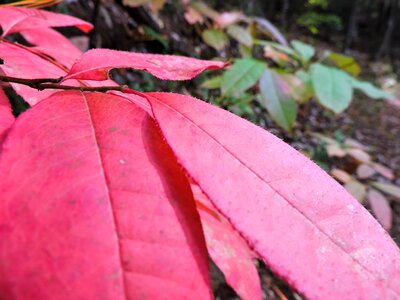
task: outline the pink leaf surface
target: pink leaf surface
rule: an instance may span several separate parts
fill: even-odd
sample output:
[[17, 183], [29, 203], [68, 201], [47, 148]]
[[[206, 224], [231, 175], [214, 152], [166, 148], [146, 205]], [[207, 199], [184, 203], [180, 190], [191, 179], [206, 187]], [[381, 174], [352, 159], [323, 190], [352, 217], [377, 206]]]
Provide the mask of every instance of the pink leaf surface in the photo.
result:
[[89, 32], [94, 27], [89, 23], [74, 17], [63, 14], [54, 13], [43, 10], [34, 9], [18, 7], [0, 7], [0, 25], [3, 31], [2, 37], [9, 34], [18, 32], [29, 29], [48, 27], [58, 27], [75, 26], [85, 32]]
[[4, 134], [13, 123], [14, 123], [15, 119], [12, 113], [11, 106], [7, 96], [6, 95], [1, 87], [0, 88], [0, 142], [1, 144], [3, 138], [2, 138]]
[[188, 96], [166, 93], [147, 93], [155, 117], [165, 137], [181, 164], [214, 204], [274, 271], [288, 281], [291, 285], [310, 299], [396, 299], [400, 297], [400, 250], [373, 217], [332, 178], [308, 159], [268, 132], [230, 113]]
[[120, 97], [98, 93], [60, 92], [43, 101], [18, 118], [5, 140], [0, 161], [0, 188], [2, 195], [0, 206], [0, 299], [11, 299], [210, 299], [207, 255], [200, 222], [188, 181], [178, 165], [170, 149], [163, 140], [152, 118], [140, 108]]
[[20, 32], [25, 39], [31, 44], [36, 46], [35, 49], [39, 51], [52, 57], [62, 64], [68, 68], [72, 66], [76, 59], [80, 57], [82, 53], [79, 49], [72, 44], [69, 39], [68, 39], [61, 34], [54, 30], [50, 28], [36, 28], [32, 29], [28, 29]]
[[206, 70], [216, 69], [225, 67], [228, 64], [224, 62], [200, 60], [192, 58], [169, 55], [135, 53], [105, 49], [93, 49], [83, 54], [73, 66], [65, 79], [73, 79], [104, 80], [108, 79], [108, 74], [111, 69], [118, 68], [131, 68], [145, 71], [161, 79], [168, 80], [189, 80]]
[[[0, 58], [4, 59], [4, 64], [0, 66], [1, 69], [7, 76], [32, 79], [39, 78], [58, 78], [65, 75], [66, 73], [63, 69], [33, 53], [26, 50], [25, 49], [13, 44], [4, 42], [0, 42]], [[40, 91], [21, 84], [11, 83], [11, 85], [19, 95], [25, 99], [30, 105], [33, 105], [53, 94], [55, 90], [46, 90]]]
[[242, 300], [256, 300], [262, 298], [261, 293], [260, 281], [258, 275], [254, 262], [252, 261], [253, 257], [252, 252], [246, 243], [223, 216], [218, 213], [215, 208], [206, 195], [205, 196], [196, 184], [191, 184], [192, 190], [195, 200], [199, 202], [198, 208], [200, 215], [207, 246], [209, 254], [214, 262], [223, 273], [227, 282], [236, 292], [240, 296]]
[[[41, 78], [58, 78], [66, 75], [66, 68], [56, 61], [49, 60], [42, 57], [33, 48], [33, 52], [30, 51], [20, 46], [5, 42], [0, 42], [0, 56], [4, 61], [0, 68], [7, 76], [30, 79]], [[47, 89], [42, 91], [23, 85], [15, 83], [10, 83], [17, 93], [28, 103], [32, 106], [56, 92], [58, 90]], [[76, 80], [68, 80], [63, 83], [67, 85], [78, 86], [84, 85], [91, 86], [114, 86], [118, 84], [110, 80], [100, 81], [90, 81], [80, 82]], [[71, 55], [75, 55], [76, 53], [71, 52]]]

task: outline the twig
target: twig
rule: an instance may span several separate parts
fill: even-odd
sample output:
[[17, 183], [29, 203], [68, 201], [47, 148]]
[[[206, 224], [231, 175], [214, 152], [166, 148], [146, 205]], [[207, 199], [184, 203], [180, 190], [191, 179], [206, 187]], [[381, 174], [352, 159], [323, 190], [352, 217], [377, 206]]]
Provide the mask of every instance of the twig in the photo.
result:
[[125, 90], [128, 87], [124, 86], [104, 86], [98, 87], [80, 86], [76, 86], [62, 85], [58, 83], [63, 79], [62, 77], [58, 78], [51, 78], [29, 79], [19, 78], [0, 75], [0, 81], [7, 82], [22, 84], [38, 90], [50, 89], [69, 90], [89, 91], [94, 92], [105, 92], [110, 90], [121, 91]]

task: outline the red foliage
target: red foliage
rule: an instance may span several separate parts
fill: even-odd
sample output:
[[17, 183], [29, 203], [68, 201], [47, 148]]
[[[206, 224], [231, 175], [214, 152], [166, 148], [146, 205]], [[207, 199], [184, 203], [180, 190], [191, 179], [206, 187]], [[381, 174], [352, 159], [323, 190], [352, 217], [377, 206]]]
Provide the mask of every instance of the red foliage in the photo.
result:
[[[5, 136], [0, 153], [0, 299], [212, 299], [208, 274], [208, 253], [225, 275], [227, 281], [243, 299], [261, 299], [260, 286], [252, 260], [256, 255], [296, 289], [310, 299], [394, 299], [400, 297], [400, 252], [395, 244], [372, 216], [333, 179], [312, 162], [266, 131], [225, 111], [191, 97], [169, 93], [142, 93], [128, 89], [104, 93], [77, 91], [38, 90], [12, 82], [11, 87], [33, 107], [14, 121], [6, 95], [0, 90], [0, 135]], [[0, 8], [0, 22], [5, 34], [19, 32], [36, 47], [24, 46], [0, 39], [1, 70], [4, 75], [30, 79], [64, 77], [64, 84], [81, 87], [116, 84], [107, 80], [109, 69], [120, 67], [144, 70], [162, 79], [187, 80], [206, 70], [224, 67], [226, 63], [171, 56], [120, 52], [104, 49], [92, 50], [83, 55], [67, 40], [48, 27], [75, 25], [87, 32], [91, 25], [72, 17], [36, 10]], [[47, 33], [54, 40], [54, 44], [44, 37]], [[64, 50], [57, 51], [60, 43]]]

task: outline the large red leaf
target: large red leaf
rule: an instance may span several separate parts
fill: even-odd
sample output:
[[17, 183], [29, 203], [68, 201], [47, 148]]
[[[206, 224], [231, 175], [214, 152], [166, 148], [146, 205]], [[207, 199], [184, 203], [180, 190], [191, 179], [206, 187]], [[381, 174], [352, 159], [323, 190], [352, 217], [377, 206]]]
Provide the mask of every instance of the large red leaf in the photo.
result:
[[70, 68], [78, 57], [83, 53], [65, 37], [61, 34], [54, 30], [50, 28], [34, 28], [32, 29], [28, 29], [20, 32], [25, 39], [31, 44], [36, 46], [35, 49], [52, 57], [65, 66]]
[[151, 103], [154, 115], [165, 137], [181, 164], [216, 206], [276, 273], [283, 277], [293, 286], [310, 299], [396, 299], [400, 297], [400, 251], [384, 230], [365, 209], [328, 175], [312, 162], [274, 136], [262, 129], [225, 111], [188, 96], [166, 93], [150, 93], [146, 95]]
[[105, 49], [93, 49], [83, 54], [73, 66], [65, 79], [72, 79], [104, 80], [108, 79], [108, 74], [111, 69], [118, 68], [131, 68], [139, 70], [144, 70], [161, 79], [170, 80], [186, 80], [191, 79], [203, 71], [208, 70], [222, 68], [228, 64], [224, 62], [201, 60], [192, 58], [169, 55], [135, 53]]
[[12, 113], [11, 107], [8, 98], [1, 87], [0, 88], [0, 142], [1, 144], [3, 138], [2, 138], [4, 134], [13, 123], [15, 119]]
[[200, 214], [203, 229], [209, 254], [214, 262], [223, 273], [227, 282], [236, 292], [242, 300], [255, 300], [262, 299], [260, 283], [257, 270], [252, 260], [254, 255], [244, 240], [240, 236], [231, 226], [227, 220], [217, 212], [215, 208], [207, 197], [202, 192], [196, 184], [191, 185], [194, 197], [198, 204], [198, 210]]
[[56, 27], [75, 26], [84, 32], [88, 32], [94, 27], [89, 23], [74, 17], [63, 14], [54, 13], [43, 10], [18, 7], [0, 7], [0, 25], [3, 31], [3, 36], [29, 29], [48, 27]]
[[0, 205], [0, 299], [210, 299], [208, 276], [208, 261], [199, 219], [189, 185], [170, 149], [163, 140], [153, 120], [141, 109], [120, 97], [103, 94], [82, 94], [78, 92], [62, 92], [53, 95], [20, 116], [10, 131], [4, 143], [0, 163], [0, 189], [2, 193]]

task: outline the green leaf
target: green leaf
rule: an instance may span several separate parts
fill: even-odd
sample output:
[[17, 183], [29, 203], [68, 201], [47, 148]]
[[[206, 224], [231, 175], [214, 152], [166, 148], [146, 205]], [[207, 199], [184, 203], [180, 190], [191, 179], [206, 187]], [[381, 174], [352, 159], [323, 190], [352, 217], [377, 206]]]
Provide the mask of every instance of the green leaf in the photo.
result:
[[265, 106], [272, 118], [276, 123], [287, 131], [291, 131], [296, 119], [297, 113], [297, 105], [290, 93], [290, 88], [280, 75], [275, 72], [270, 70], [266, 70], [260, 79], [260, 84], [261, 96], [259, 100], [262, 105]]
[[265, 63], [249, 58], [240, 59], [235, 62], [230, 69], [227, 70], [223, 75], [221, 84], [221, 88], [222, 94], [227, 95], [238, 95], [245, 91], [249, 88], [256, 84], [265, 69]]
[[360, 81], [354, 78], [351, 78], [351, 83], [353, 87], [360, 90], [364, 93], [369, 97], [375, 99], [392, 99], [395, 97], [394, 96], [388, 93], [368, 82], [362, 81]]
[[359, 76], [361, 69], [360, 65], [357, 63], [353, 57], [346, 56], [338, 53], [328, 53], [330, 54], [326, 57], [334, 63], [337, 67], [350, 74], [354, 76]]
[[228, 43], [229, 41], [228, 36], [222, 31], [215, 29], [212, 29], [208, 30], [204, 30], [202, 33], [202, 37], [205, 43], [218, 51], [222, 50]]
[[315, 53], [315, 48], [310, 45], [309, 45], [297, 40], [293, 40], [292, 42], [291, 40], [291, 45], [300, 56], [301, 57], [303, 62], [306, 63], [307, 63], [314, 57]]
[[248, 30], [238, 25], [230, 25], [227, 29], [227, 33], [233, 38], [241, 44], [242, 44], [250, 48], [253, 46], [253, 38]]
[[353, 94], [350, 75], [340, 70], [319, 64], [313, 64], [310, 69], [312, 83], [316, 96], [321, 104], [325, 107], [332, 110], [336, 113], [340, 113], [347, 109], [351, 102]]
[[252, 52], [252, 48], [250, 48], [242, 44], [239, 44], [239, 51], [242, 58], [251, 58], [253, 57]]
[[164, 48], [168, 49], [169, 47], [169, 41], [167, 38], [153, 30], [151, 27], [147, 26], [143, 26], [143, 27], [145, 34], [146, 34], [155, 40], [159, 42], [163, 45]]
[[215, 89], [220, 88], [222, 79], [222, 76], [216, 76], [214, 77], [209, 79], [203, 82], [201, 85], [202, 88], [213, 89]]

